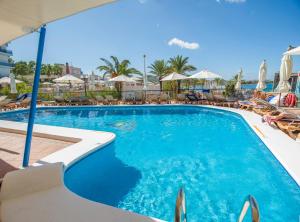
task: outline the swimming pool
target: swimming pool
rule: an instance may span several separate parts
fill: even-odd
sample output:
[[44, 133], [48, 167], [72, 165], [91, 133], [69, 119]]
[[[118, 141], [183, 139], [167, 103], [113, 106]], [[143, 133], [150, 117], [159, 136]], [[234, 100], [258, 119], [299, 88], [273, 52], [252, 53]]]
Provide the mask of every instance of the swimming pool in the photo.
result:
[[[260, 206], [262, 221], [298, 221], [300, 210], [300, 188], [286, 172], [261, 141], [240, 116], [230, 112], [200, 107], [185, 106], [141, 107], [134, 107], [103, 107], [47, 108], [39, 109], [36, 118], [36, 123], [43, 124], [114, 132], [117, 136], [116, 141], [84, 158], [67, 169], [65, 176], [65, 183], [69, 189], [83, 197], [113, 206], [169, 221], [173, 220], [175, 201], [177, 192], [181, 185], [185, 188], [189, 221], [236, 221], [244, 198], [248, 194], [255, 196]], [[27, 121], [27, 113], [23, 111], [9, 114], [0, 114], [0, 119], [20, 121]]]

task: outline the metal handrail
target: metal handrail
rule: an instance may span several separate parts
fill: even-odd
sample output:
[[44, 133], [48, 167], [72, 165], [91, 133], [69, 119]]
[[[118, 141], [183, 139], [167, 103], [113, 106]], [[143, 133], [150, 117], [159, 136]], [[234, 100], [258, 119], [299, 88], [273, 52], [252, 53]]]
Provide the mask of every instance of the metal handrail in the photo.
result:
[[182, 216], [182, 212], [183, 214], [183, 222], [187, 222], [186, 206], [185, 195], [183, 188], [180, 188], [179, 192], [178, 192], [176, 200], [175, 213], [174, 221], [177, 222], [181, 222]]
[[260, 222], [260, 218], [258, 205], [254, 197], [250, 195], [249, 195], [245, 198], [243, 206], [240, 213], [238, 220], [238, 222], [242, 222], [244, 219], [249, 208], [250, 206], [251, 208], [251, 210], [252, 222]]

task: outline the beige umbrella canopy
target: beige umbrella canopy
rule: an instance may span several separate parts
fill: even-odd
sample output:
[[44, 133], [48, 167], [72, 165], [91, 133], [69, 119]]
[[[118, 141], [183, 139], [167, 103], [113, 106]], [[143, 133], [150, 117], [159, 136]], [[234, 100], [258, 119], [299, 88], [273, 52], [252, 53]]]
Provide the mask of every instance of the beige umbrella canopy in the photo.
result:
[[76, 84], [83, 84], [84, 82], [84, 81], [70, 74], [66, 74], [68, 75], [65, 75], [56, 79], [52, 80], [56, 83], [62, 83], [69, 84], [67, 83]]
[[119, 75], [119, 76], [109, 79], [109, 82], [134, 82], [132, 83], [136, 82], [134, 79], [124, 75]]
[[175, 73], [172, 73], [160, 80], [161, 81], [168, 81], [183, 80], [188, 78], [188, 77], [184, 75], [180, 74], [173, 72]]
[[300, 46], [293, 49], [289, 50], [283, 54], [286, 55], [300, 55]]
[[203, 70], [199, 72], [192, 75], [193, 76], [187, 77], [190, 79], [202, 79], [211, 80], [219, 78], [223, 78], [219, 75], [214, 73], [207, 70]]
[[267, 65], [265, 59], [260, 66], [259, 71], [258, 83], [256, 87], [256, 90], [261, 91], [265, 89], [266, 88], [265, 79], [266, 81], [267, 69]]
[[56, 20], [75, 14], [81, 11], [96, 7], [108, 3], [115, 1], [113, 0], [71, 0], [73, 1], [65, 0], [0, 0], [0, 46], [19, 37], [34, 31], [43, 25]]
[[292, 57], [289, 55], [284, 55], [281, 61], [280, 72], [280, 80], [276, 89], [276, 91], [281, 92], [288, 92], [291, 88], [291, 87], [288, 81], [291, 75], [292, 71], [293, 64]]
[[241, 90], [241, 82], [243, 70], [241, 69], [239, 73], [238, 74], [237, 83], [236, 81], [235, 89], [237, 90]]
[[10, 91], [12, 94], [16, 94], [17, 93], [16, 82], [15, 77], [13, 73], [10, 73]]
[[[9, 77], [4, 77], [0, 79], [0, 85], [9, 85], [11, 82], [11, 78]], [[22, 81], [15, 79], [16, 84], [17, 83], [21, 83]]]

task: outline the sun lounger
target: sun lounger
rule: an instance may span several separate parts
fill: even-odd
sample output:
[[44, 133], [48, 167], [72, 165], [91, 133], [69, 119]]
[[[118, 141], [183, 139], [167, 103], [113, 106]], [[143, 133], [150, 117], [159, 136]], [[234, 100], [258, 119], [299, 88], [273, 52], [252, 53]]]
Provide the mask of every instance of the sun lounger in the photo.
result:
[[177, 96], [176, 101], [180, 103], [186, 103], [187, 101], [186, 100], [186, 96], [183, 94], [177, 94]]
[[159, 96], [155, 94], [151, 94], [147, 96], [147, 102], [150, 104], [154, 104], [152, 103], [156, 104], [159, 104]]
[[143, 97], [143, 93], [141, 92], [136, 92], [135, 95], [134, 100], [134, 104], [143, 104], [144, 100]]
[[285, 121], [278, 121], [276, 122], [276, 126], [281, 130], [287, 134], [292, 138], [296, 140], [298, 138], [300, 131], [300, 118], [298, 122], [296, 121], [289, 122]]
[[161, 94], [159, 98], [159, 102], [161, 103], [165, 103], [169, 104], [170, 102], [170, 96], [167, 94]]
[[205, 93], [202, 95], [206, 98], [202, 101], [203, 104], [210, 105], [215, 105], [215, 99], [212, 93], [210, 92], [206, 93]]
[[87, 97], [84, 96], [80, 96], [79, 99], [79, 105], [93, 105], [93, 101]]
[[112, 97], [114, 96], [110, 95], [105, 95], [105, 98], [109, 104], [118, 104], [118, 100]]
[[127, 94], [124, 99], [123, 102], [126, 104], [134, 104], [135, 98], [135, 96], [131, 94]]
[[237, 102], [240, 109], [247, 110], [252, 110], [254, 106], [258, 105], [252, 101], [246, 100], [244, 101], [239, 101]]
[[186, 97], [188, 99], [189, 103], [198, 103], [199, 102], [199, 98], [195, 95], [197, 94], [187, 94]]
[[1, 109], [5, 110], [9, 108], [7, 106], [13, 101], [10, 99], [6, 99], [1, 101], [0, 102], [0, 109]]
[[66, 105], [67, 101], [62, 97], [60, 96], [56, 96], [55, 95], [54, 100], [56, 103], [56, 105]]
[[105, 105], [109, 103], [107, 101], [104, 97], [100, 95], [95, 97], [96, 102], [98, 105], [101, 104]]

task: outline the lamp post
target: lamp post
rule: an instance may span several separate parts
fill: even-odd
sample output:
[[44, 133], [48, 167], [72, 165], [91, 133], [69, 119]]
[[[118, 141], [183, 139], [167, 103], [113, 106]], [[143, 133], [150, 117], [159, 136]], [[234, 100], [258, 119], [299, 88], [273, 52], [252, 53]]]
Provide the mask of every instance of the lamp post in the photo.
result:
[[145, 93], [144, 97], [146, 103], [147, 91], [147, 80], [146, 65], [146, 56], [145, 54], [143, 55], [144, 61], [144, 72], [143, 85], [144, 95]]
[[88, 77], [84, 75], [83, 79], [84, 81], [84, 87], [85, 95], [87, 98], [87, 83]]

